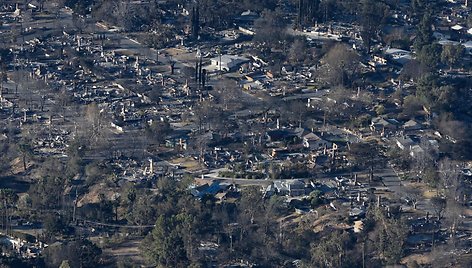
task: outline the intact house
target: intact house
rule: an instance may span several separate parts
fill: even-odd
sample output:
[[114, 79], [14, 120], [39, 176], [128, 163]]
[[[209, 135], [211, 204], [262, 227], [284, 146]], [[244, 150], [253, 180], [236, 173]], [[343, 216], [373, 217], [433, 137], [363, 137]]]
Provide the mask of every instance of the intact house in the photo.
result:
[[314, 133], [311, 132], [303, 136], [303, 146], [312, 150], [318, 151], [319, 150], [328, 149], [332, 147], [333, 143], [322, 138]]
[[302, 180], [294, 179], [292, 180], [274, 181], [273, 185], [273, 189], [272, 187], [268, 187], [266, 191], [272, 191], [278, 194], [279, 195], [283, 195], [295, 197], [298, 196], [303, 196], [309, 193], [311, 191], [310, 190]]
[[215, 196], [218, 193], [226, 191], [231, 185], [227, 183], [221, 183], [218, 181], [210, 181], [209, 183], [205, 183], [201, 185], [197, 186], [198, 185], [191, 185], [189, 188], [191, 194], [195, 197], [200, 199], [207, 195], [211, 196]]
[[423, 129], [423, 128], [422, 124], [421, 124], [416, 121], [412, 119], [403, 124], [403, 130], [406, 132], [413, 132], [418, 131]]
[[392, 61], [397, 64], [404, 65], [409, 62], [413, 59], [412, 54], [410, 51], [408, 51], [400, 49], [392, 48], [390, 48], [385, 51], [386, 56]]
[[217, 70], [228, 71], [232, 71], [236, 70], [243, 64], [249, 62], [249, 59], [248, 59], [244, 57], [233, 55], [220, 55], [222, 56], [215, 57], [211, 59], [211, 65], [217, 69]]
[[412, 138], [407, 136], [408, 137], [399, 137], [395, 139], [395, 141], [397, 145], [401, 150], [406, 150], [404, 149], [411, 150], [412, 147], [417, 144]]
[[372, 119], [370, 127], [371, 131], [380, 133], [383, 137], [386, 134], [391, 133], [397, 130], [399, 123], [397, 120], [393, 119], [385, 119], [381, 117], [376, 117]]
[[421, 155], [425, 150], [424, 146], [430, 147], [434, 149], [435, 150], [439, 150], [439, 145], [436, 139], [430, 139], [426, 140], [427, 144], [420, 143], [420, 141], [417, 137], [413, 136], [402, 136], [400, 137], [395, 138], [396, 145], [402, 150], [406, 150], [409, 152], [410, 156], [414, 157], [418, 155]]

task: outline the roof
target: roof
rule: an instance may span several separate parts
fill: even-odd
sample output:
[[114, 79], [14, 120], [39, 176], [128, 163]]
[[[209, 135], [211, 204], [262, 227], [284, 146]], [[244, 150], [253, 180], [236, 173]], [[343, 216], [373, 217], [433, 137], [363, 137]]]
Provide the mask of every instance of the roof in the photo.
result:
[[397, 125], [398, 123], [399, 122], [394, 119], [385, 119], [381, 117], [377, 117], [372, 119], [372, 125], [381, 125], [385, 127], [389, 127]]
[[300, 188], [304, 189], [305, 187], [305, 182], [302, 181], [298, 179], [293, 179], [295, 180], [287, 180], [286, 182], [290, 189], [296, 188]]
[[411, 55], [411, 52], [406, 50], [398, 49], [394, 48], [390, 48], [386, 50], [385, 53], [391, 55], [395, 54], [400, 55]]
[[409, 148], [415, 144], [415, 142], [409, 137], [398, 137], [396, 140], [397, 145], [400, 149], [405, 150], [403, 149]]
[[469, 41], [462, 44], [466, 49], [471, 49], [472, 47], [472, 41]]
[[390, 56], [391, 56], [392, 60], [393, 60], [398, 63], [403, 65], [410, 61], [412, 58], [411, 52], [405, 50], [393, 48], [390, 48], [385, 51], [385, 53]]
[[357, 216], [357, 217], [361, 216], [365, 214], [365, 210], [361, 208], [355, 207], [356, 208], [352, 208], [349, 212], [349, 216], [353, 216], [351, 217]]
[[460, 44], [459, 42], [446, 39], [443, 39], [438, 42], [441, 45], [456, 45]]
[[304, 128], [298, 128], [298, 127], [294, 129], [293, 132], [296, 136], [300, 138], [304, 136], [307, 132]]
[[275, 188], [279, 190], [279, 191], [283, 191], [283, 190], [287, 191], [290, 189], [303, 189], [305, 188], [305, 184], [302, 180], [296, 179], [292, 179], [290, 180], [282, 180], [284, 181], [278, 180], [273, 182]]
[[282, 181], [274, 181], [274, 188], [275, 188], [279, 191], [288, 191], [288, 188], [286, 184]]
[[210, 184], [205, 184], [192, 188], [191, 191], [192, 195], [196, 196], [197, 197], [201, 197], [205, 195], [214, 195], [220, 191], [220, 190], [224, 189], [226, 185], [220, 185], [220, 183], [216, 181], [214, 181]]
[[258, 16], [258, 13], [255, 12], [250, 10], [248, 10], [243, 12], [242, 11], [241, 16]]
[[250, 61], [247, 58], [235, 55], [228, 55], [224, 54], [226, 55], [221, 55], [221, 59], [220, 58], [219, 56], [217, 57], [211, 58], [211, 62], [220, 62], [220, 60], [221, 60], [221, 65], [228, 65], [232, 64], [235, 65]]
[[423, 126], [414, 120], [410, 120], [406, 122], [403, 126], [405, 129], [421, 129], [422, 127]]
[[292, 138], [296, 136], [296, 135], [294, 132], [287, 129], [273, 129], [275, 130], [271, 130], [267, 131], [267, 135], [269, 136], [271, 140], [279, 140]]
[[419, 145], [413, 145], [411, 148], [411, 152], [414, 156], [414, 154], [419, 154], [424, 152], [424, 149]]
[[303, 138], [309, 141], [317, 141], [322, 139], [317, 135], [311, 132], [303, 136]]
[[462, 30], [463, 28], [464, 30], [464, 27], [460, 25], [457, 24], [457, 25], [452, 26], [451, 29], [458, 31]]

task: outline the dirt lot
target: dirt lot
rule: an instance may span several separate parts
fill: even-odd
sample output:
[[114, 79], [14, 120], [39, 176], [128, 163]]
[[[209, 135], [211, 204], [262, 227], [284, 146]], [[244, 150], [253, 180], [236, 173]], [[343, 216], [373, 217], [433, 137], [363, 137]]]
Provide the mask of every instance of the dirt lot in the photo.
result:
[[[138, 238], [134, 239], [126, 238], [123, 242], [114, 244], [113, 247], [108, 248], [108, 247], [102, 249], [104, 255], [104, 259], [109, 260], [118, 261], [122, 261], [127, 263], [131, 263], [135, 266], [144, 265], [145, 261], [141, 254], [139, 247], [141, 242], [143, 238]], [[100, 242], [103, 241], [103, 238], [97, 238], [93, 239], [90, 239], [100, 245]]]

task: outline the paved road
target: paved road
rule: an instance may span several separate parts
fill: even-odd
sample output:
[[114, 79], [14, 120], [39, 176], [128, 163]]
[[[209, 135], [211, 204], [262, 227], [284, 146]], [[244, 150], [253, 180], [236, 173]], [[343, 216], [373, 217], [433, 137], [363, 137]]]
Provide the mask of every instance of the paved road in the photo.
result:
[[271, 184], [272, 182], [271, 180], [251, 179], [228, 178], [218, 176], [219, 171], [228, 170], [224, 168], [221, 169], [215, 169], [204, 175], [203, 178], [204, 179], [211, 181], [212, 180], [217, 180], [228, 183], [240, 185], [245, 186], [252, 186], [250, 185], [259, 186], [267, 186]]
[[221, 177], [206, 177], [202, 178], [210, 181], [217, 180], [228, 183], [233, 184], [244, 186], [267, 186], [271, 184], [272, 182], [271, 180], [267, 180], [247, 179], [227, 178]]
[[401, 197], [405, 194], [405, 188], [403, 185], [401, 180], [398, 175], [393, 168], [388, 165], [388, 166], [382, 169], [376, 170], [374, 171], [374, 175], [380, 177], [382, 177], [382, 181], [385, 186], [389, 188], [392, 192], [394, 192]]

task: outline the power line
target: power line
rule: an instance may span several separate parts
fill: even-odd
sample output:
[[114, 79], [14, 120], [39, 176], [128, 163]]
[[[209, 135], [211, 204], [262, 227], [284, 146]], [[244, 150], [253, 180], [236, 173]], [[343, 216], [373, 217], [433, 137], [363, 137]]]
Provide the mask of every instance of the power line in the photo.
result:
[[110, 224], [98, 222], [91, 221], [78, 218], [77, 219], [78, 221], [82, 221], [84, 224], [88, 224], [92, 225], [108, 227], [127, 228], [143, 229], [144, 228], [153, 228], [157, 225], [126, 225], [114, 224]]

